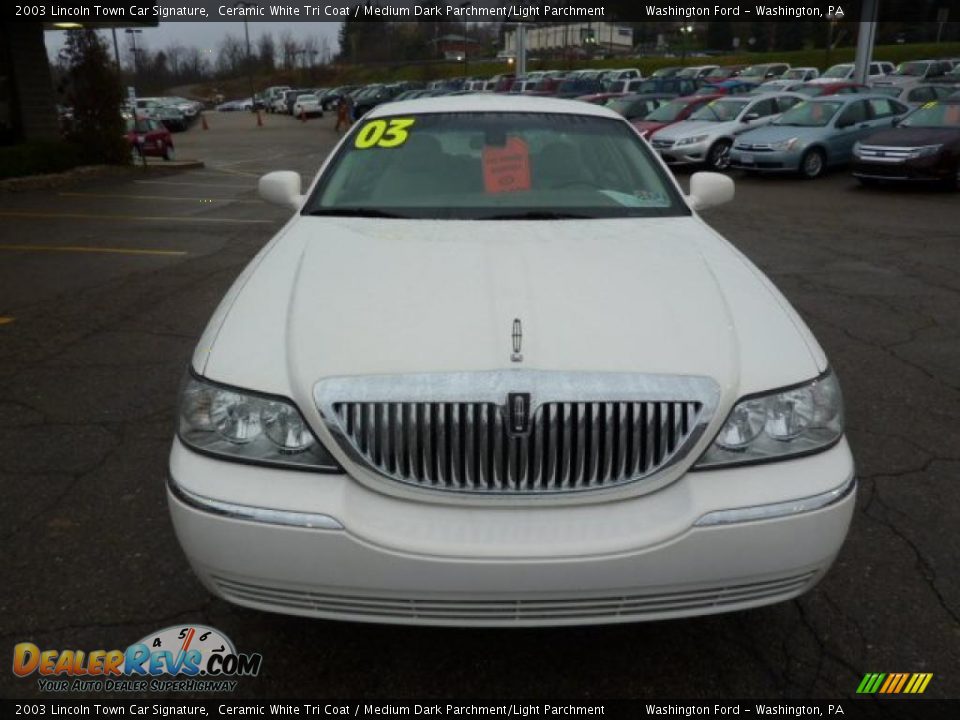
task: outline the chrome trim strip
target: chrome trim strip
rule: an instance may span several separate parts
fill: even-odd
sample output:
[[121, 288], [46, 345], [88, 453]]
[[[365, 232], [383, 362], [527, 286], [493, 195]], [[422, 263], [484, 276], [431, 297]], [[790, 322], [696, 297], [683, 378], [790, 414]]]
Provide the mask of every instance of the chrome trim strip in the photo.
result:
[[306, 513], [241, 505], [217, 500], [193, 493], [180, 486], [172, 477], [168, 475], [168, 488], [174, 497], [191, 508], [204, 512], [235, 520], [240, 520], [291, 527], [330, 530], [345, 530], [344, 526], [334, 518], [324, 514]]
[[818, 510], [842, 501], [855, 492], [857, 485], [856, 477], [852, 475], [844, 484], [828, 492], [791, 501], [740, 508], [715, 511], [705, 514], [694, 523], [697, 527], [722, 525], [778, 518]]

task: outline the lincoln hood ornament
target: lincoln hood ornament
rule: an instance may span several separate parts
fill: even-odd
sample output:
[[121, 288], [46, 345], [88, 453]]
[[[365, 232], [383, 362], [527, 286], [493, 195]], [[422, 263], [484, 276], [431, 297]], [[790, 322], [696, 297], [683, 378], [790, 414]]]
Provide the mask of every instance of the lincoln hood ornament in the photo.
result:
[[520, 318], [513, 319], [511, 338], [512, 338], [512, 345], [511, 362], [522, 362], [523, 358], [522, 352], [522, 326]]

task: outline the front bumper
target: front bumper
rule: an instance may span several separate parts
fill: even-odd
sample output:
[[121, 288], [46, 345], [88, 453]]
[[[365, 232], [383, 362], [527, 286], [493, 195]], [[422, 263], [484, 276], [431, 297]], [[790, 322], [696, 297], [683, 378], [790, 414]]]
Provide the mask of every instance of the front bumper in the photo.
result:
[[856, 177], [880, 180], [907, 181], [919, 181], [938, 182], [951, 180], [957, 173], [957, 164], [946, 161], [943, 155], [935, 155], [927, 157], [894, 161], [872, 161], [857, 157], [852, 164], [852, 174]]
[[[668, 487], [648, 495], [606, 503], [535, 507], [442, 505], [377, 494], [344, 475], [322, 475], [228, 463], [195, 454], [174, 441], [168, 499], [177, 536], [197, 575], [214, 594], [237, 604], [268, 611], [325, 618], [411, 624], [505, 626], [611, 623], [699, 615], [743, 609], [785, 600], [807, 591], [824, 575], [842, 545], [852, 515], [855, 492], [852, 460], [845, 440], [824, 453], [782, 463], [690, 473]], [[824, 497], [822, 506], [798, 512], [797, 498]], [[772, 518], [756, 508], [776, 508]]]
[[701, 164], [706, 162], [709, 143], [705, 141], [698, 143], [679, 146], [675, 145], [669, 148], [656, 148], [663, 159], [668, 165], [688, 165]]
[[800, 153], [793, 151], [760, 151], [742, 150], [735, 147], [730, 151], [731, 168], [769, 172], [795, 172], [799, 169]]

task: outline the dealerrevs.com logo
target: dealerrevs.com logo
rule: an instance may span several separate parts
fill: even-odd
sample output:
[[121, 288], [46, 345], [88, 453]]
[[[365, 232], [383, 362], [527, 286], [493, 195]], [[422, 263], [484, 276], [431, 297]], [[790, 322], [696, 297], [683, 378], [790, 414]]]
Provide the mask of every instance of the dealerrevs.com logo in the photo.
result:
[[199, 625], [169, 627], [147, 636], [123, 649], [102, 650], [42, 649], [31, 641], [15, 644], [13, 655], [13, 673], [25, 679], [36, 674], [39, 690], [49, 692], [144, 692], [148, 691], [221, 692], [234, 691], [240, 677], [255, 677], [260, 671], [263, 657], [258, 653], [245, 654], [237, 652], [233, 643], [225, 634], [213, 628]]

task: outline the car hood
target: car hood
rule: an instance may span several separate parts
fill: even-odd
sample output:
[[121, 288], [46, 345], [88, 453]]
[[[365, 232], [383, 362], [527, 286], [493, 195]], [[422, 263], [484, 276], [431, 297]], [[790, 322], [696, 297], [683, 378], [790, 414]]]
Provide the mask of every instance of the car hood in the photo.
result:
[[[820, 349], [786, 301], [748, 261], [695, 216], [657, 219], [471, 222], [297, 217], [247, 268], [218, 308], [194, 355], [194, 370], [220, 382], [308, 401], [314, 384], [322, 378], [355, 375], [473, 371], [523, 368], [577, 372], [636, 372], [714, 377], [722, 389], [741, 394], [786, 385], [818, 375], [826, 365]], [[522, 321], [522, 364], [511, 362], [513, 319]]]
[[960, 144], [960, 128], [914, 128], [904, 127], [880, 131], [867, 137], [861, 143], [865, 145], [878, 145], [890, 147], [915, 147], [924, 145], [943, 144]]
[[829, 127], [814, 127], [780, 126], [772, 124], [744, 132], [737, 140], [737, 144], [750, 143], [771, 143], [796, 137], [805, 140], [824, 137], [829, 134]]
[[675, 140], [686, 137], [701, 134], [722, 134], [739, 125], [738, 121], [713, 122], [715, 121], [683, 120], [657, 132], [658, 139]]
[[876, 86], [905, 86], [919, 83], [922, 79], [915, 76], [897, 76], [887, 75], [872, 82]]
[[643, 133], [647, 132], [652, 133], [668, 126], [670, 123], [642, 120], [632, 120], [631, 123], [639, 132]]

